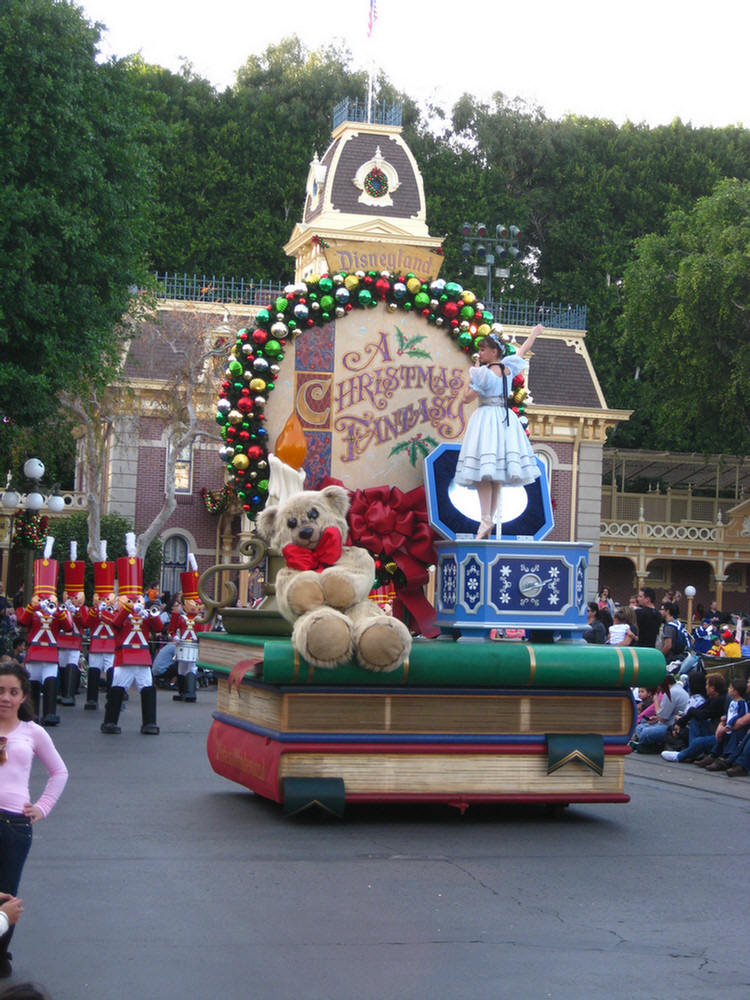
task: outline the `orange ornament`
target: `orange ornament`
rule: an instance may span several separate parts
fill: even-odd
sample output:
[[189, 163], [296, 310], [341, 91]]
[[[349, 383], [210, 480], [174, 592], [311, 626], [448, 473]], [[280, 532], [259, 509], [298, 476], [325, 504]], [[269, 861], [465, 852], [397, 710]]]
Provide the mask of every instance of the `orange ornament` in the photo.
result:
[[304, 462], [307, 450], [307, 446], [301, 422], [295, 408], [289, 416], [277, 439], [275, 447], [275, 454], [278, 459], [295, 470], [299, 470]]

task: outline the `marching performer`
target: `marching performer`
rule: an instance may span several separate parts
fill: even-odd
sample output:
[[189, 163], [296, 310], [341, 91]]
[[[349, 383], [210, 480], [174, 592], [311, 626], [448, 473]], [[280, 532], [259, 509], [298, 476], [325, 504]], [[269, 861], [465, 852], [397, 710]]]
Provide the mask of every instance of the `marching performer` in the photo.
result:
[[161, 630], [160, 612], [155, 608], [149, 613], [143, 593], [143, 560], [135, 556], [135, 535], [130, 531], [126, 536], [126, 551], [130, 554], [117, 560], [117, 571], [119, 594], [118, 601], [119, 607], [114, 616], [115, 642], [115, 664], [112, 684], [107, 698], [104, 721], [100, 728], [103, 734], [117, 734], [121, 732], [118, 721], [125, 693], [133, 683], [139, 689], [141, 698], [142, 734], [155, 735], [160, 732], [156, 722], [156, 692], [151, 671], [151, 657], [148, 640], [149, 634]]
[[115, 637], [114, 624], [115, 610], [115, 562], [107, 560], [107, 540], [101, 542], [100, 559], [94, 563], [94, 591], [92, 607], [85, 609], [84, 625], [90, 629], [89, 663], [87, 677], [87, 689], [84, 710], [97, 710], [98, 704], [100, 676], [114, 669]]
[[180, 574], [183, 598], [181, 611], [174, 611], [171, 617], [168, 630], [177, 647], [178, 691], [172, 700], [191, 702], [196, 702], [197, 663], [198, 653], [198, 632], [206, 631], [207, 624], [197, 624], [196, 620], [204, 610], [197, 588], [199, 574], [195, 557], [192, 552], [188, 555], [189, 570]]
[[63, 606], [70, 612], [72, 628], [68, 631], [62, 627], [58, 635], [60, 688], [62, 697], [59, 702], [65, 706], [74, 706], [82, 641], [81, 631], [85, 626], [84, 621], [86, 613], [84, 591], [85, 562], [77, 560], [77, 541], [70, 540], [70, 559], [63, 564], [64, 579]]
[[[58, 637], [61, 627], [72, 630], [72, 622], [70, 614], [66, 609], [58, 607], [56, 591], [57, 587], [58, 562], [50, 558], [55, 539], [51, 536], [47, 536], [43, 557], [35, 560], [33, 566], [34, 594], [25, 608], [18, 608], [16, 612], [18, 622], [27, 629], [28, 646], [25, 663], [30, 676], [32, 697], [37, 707], [37, 715], [42, 714], [41, 723], [44, 727], [58, 725], [61, 718], [56, 713], [57, 687], [57, 678], [59, 662]], [[42, 701], [42, 712], [38, 710]]]

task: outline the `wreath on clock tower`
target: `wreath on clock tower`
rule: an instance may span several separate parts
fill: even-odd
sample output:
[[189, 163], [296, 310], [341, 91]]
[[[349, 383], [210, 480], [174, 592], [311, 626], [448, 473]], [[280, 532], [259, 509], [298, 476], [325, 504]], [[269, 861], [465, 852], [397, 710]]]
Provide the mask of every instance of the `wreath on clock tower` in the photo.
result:
[[388, 177], [384, 171], [378, 167], [373, 167], [367, 174], [364, 179], [364, 189], [371, 197], [378, 198], [385, 196], [388, 193], [389, 187]]

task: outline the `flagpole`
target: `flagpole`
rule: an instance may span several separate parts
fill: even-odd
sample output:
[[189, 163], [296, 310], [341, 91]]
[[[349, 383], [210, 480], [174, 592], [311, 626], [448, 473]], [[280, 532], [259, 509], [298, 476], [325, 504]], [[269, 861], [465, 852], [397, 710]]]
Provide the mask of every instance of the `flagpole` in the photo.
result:
[[374, 40], [373, 36], [375, 24], [377, 17], [377, 5], [376, 0], [369, 0], [368, 33], [368, 37], [370, 44], [370, 65], [368, 79], [367, 118], [368, 123], [372, 123], [373, 119], [372, 105], [373, 101], [374, 83], [375, 63]]

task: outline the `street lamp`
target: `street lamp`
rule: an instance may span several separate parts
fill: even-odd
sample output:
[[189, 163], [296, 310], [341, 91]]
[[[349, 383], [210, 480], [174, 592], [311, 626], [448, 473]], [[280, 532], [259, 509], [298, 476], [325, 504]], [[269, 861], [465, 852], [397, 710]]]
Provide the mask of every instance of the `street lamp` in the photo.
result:
[[[7, 475], [5, 489], [0, 497], [0, 503], [4, 509], [30, 512], [36, 515], [45, 505], [51, 514], [59, 514], [64, 510], [65, 501], [58, 491], [59, 484], [54, 484], [47, 495], [41, 492], [41, 481], [45, 472], [45, 467], [42, 461], [32, 457], [25, 462], [23, 469], [24, 475], [29, 481], [31, 485], [26, 494], [19, 494], [12, 484], [10, 471]], [[24, 597], [28, 602], [33, 591], [33, 574], [34, 548], [27, 548], [24, 552]], [[9, 535], [9, 554], [12, 547], [12, 520]], [[5, 582], [7, 563], [4, 563], [3, 583]]]
[[508, 267], [495, 267], [496, 261], [510, 263], [520, 257], [519, 239], [522, 231], [515, 224], [507, 227], [503, 224], [496, 224], [494, 240], [489, 237], [488, 227], [483, 223], [472, 224], [464, 221], [461, 231], [462, 239], [462, 255], [467, 264], [473, 255], [480, 262], [474, 266], [473, 274], [478, 277], [487, 277], [487, 304], [489, 308], [492, 300], [492, 286], [493, 272], [495, 278], [507, 279], [511, 272]]
[[696, 594], [696, 587], [689, 585], [685, 587], [684, 592], [688, 602], [687, 616], [688, 620], [687, 624], [688, 632], [692, 634], [693, 600]]

